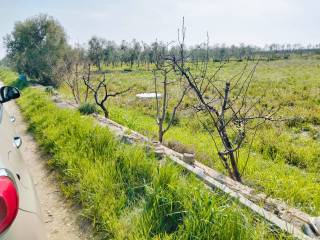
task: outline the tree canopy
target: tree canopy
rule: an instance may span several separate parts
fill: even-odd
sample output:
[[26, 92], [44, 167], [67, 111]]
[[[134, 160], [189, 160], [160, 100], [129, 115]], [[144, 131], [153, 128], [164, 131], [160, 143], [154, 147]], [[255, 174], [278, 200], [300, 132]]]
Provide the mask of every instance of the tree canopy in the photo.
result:
[[22, 22], [17, 22], [12, 33], [7, 35], [4, 39], [9, 59], [14, 63], [16, 70], [27, 75], [27, 76], [44, 84], [57, 86], [59, 82], [55, 77], [55, 66], [57, 66], [62, 59], [65, 53], [67, 48], [69, 48], [67, 41], [66, 34], [63, 28], [58, 21], [47, 15], [42, 15], [42, 14], [28, 19]]

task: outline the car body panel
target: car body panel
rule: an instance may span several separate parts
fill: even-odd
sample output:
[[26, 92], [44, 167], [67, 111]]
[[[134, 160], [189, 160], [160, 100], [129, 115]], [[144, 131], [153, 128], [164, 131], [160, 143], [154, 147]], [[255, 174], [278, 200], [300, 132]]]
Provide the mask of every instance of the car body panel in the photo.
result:
[[19, 210], [16, 218], [8, 230], [1, 234], [0, 235], [0, 240], [42, 240], [46, 239], [39, 201], [34, 186], [28, 167], [23, 158], [18, 148], [14, 143], [13, 139], [18, 136], [14, 128], [14, 122], [10, 121], [10, 116], [5, 110], [4, 105], [0, 103], [0, 169], [4, 169], [9, 170], [13, 177], [18, 190], [19, 200]]
[[17, 135], [14, 130], [12, 121], [10, 122], [8, 113], [4, 110], [2, 110], [2, 118], [0, 126], [0, 168], [5, 168], [10, 170], [14, 176], [19, 190], [19, 206], [21, 209], [35, 213], [39, 213], [40, 211], [39, 205], [32, 180], [29, 173], [25, 162], [24, 162], [20, 152], [14, 144], [13, 139]]
[[41, 220], [37, 214], [28, 212], [21, 210], [19, 210], [17, 216], [15, 220], [6, 232], [5, 232], [0, 236], [0, 240], [46, 240], [43, 224]]

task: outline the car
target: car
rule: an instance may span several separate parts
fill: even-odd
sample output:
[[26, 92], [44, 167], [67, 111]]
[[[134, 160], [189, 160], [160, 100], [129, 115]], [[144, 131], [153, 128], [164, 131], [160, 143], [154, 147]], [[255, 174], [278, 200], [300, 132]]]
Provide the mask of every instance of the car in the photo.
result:
[[14, 126], [14, 117], [9, 115], [4, 109], [4, 104], [9, 101], [17, 98], [21, 95], [17, 88], [9, 86], [4, 86], [0, 88], [0, 240], [42, 240], [46, 239], [43, 220], [42, 219], [40, 205], [31, 176], [19, 150], [23, 140], [15, 133]]

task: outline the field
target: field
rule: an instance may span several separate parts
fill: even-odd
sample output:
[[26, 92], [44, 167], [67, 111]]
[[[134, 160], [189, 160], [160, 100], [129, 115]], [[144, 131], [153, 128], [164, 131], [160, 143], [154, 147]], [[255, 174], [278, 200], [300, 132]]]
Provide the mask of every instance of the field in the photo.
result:
[[[22, 92], [22, 96], [18, 101], [19, 105], [31, 131], [44, 152], [50, 155], [49, 166], [59, 172], [61, 188], [65, 196], [82, 207], [83, 217], [94, 223], [97, 239], [229, 239], [289, 239], [291, 238], [273, 228], [267, 223], [220, 192], [209, 192], [200, 181], [173, 164], [168, 160], [165, 165], [160, 167], [153, 154], [145, 151], [144, 146], [138, 146], [127, 145], [116, 140], [107, 129], [96, 126], [90, 117], [80, 115], [77, 111], [58, 109], [49, 99], [46, 93], [27, 87]], [[8, 84], [14, 83], [17, 75], [7, 70], [1, 70], [1, 79]]]
[[[253, 187], [259, 192], [263, 192], [270, 196], [281, 199], [290, 205], [314, 215], [320, 215], [320, 178], [319, 174], [320, 166], [319, 152], [320, 142], [319, 126], [320, 122], [320, 61], [318, 56], [304, 58], [296, 56], [288, 60], [266, 61], [260, 62], [254, 76], [254, 82], [250, 90], [250, 96], [259, 96], [265, 89], [266, 95], [262, 104], [281, 106], [278, 116], [283, 121], [271, 122], [267, 123], [261, 127], [254, 138], [250, 156], [247, 163], [247, 157], [249, 145], [249, 140], [242, 151], [240, 159], [240, 169], [246, 167], [243, 173], [244, 183]], [[121, 68], [106, 68], [110, 89], [121, 89], [134, 85], [134, 90], [127, 94], [113, 99], [108, 104], [110, 111], [110, 118], [130, 128], [155, 139], [157, 135], [157, 126], [155, 120], [155, 100], [144, 101], [135, 98], [136, 93], [154, 91], [153, 78], [152, 74], [143, 67], [135, 68], [131, 71], [127, 70], [127, 65]], [[179, 112], [177, 122], [168, 132], [165, 136], [165, 143], [181, 151], [191, 149], [196, 151], [196, 155], [198, 160], [220, 171], [224, 171], [209, 135], [198, 121], [198, 116], [188, 109]], [[244, 67], [245, 62], [230, 62], [220, 71], [218, 78], [224, 79], [232, 77]], [[63, 85], [60, 90], [66, 97], [70, 97], [70, 91]], [[209, 67], [209, 71], [214, 72], [218, 64], [212, 62]], [[174, 88], [170, 96], [176, 97]], [[183, 104], [188, 105], [188, 100]]]
[[[45, 151], [53, 156], [49, 164], [60, 173], [62, 190], [66, 196], [83, 207], [83, 216], [93, 222], [98, 236], [103, 239], [122, 239], [134, 236], [133, 239], [194, 239], [214, 236], [218, 239], [252, 239], [289, 238], [280, 232], [277, 232], [266, 223], [219, 192], [209, 193], [198, 180], [168, 161], [164, 167], [159, 168], [157, 162], [152, 154], [146, 153], [143, 146], [130, 146], [117, 142], [107, 129], [95, 127], [89, 116], [82, 116], [74, 111], [57, 109], [47, 98], [45, 94], [33, 89], [26, 88], [19, 103], [32, 131]], [[319, 174], [320, 166], [319, 152], [320, 142], [319, 128], [320, 122], [320, 60], [316, 57], [306, 59], [295, 57], [288, 60], [260, 62], [254, 76], [254, 82], [248, 94], [252, 97], [259, 96], [263, 90], [267, 92], [262, 104], [282, 106], [278, 114], [281, 121], [269, 122], [261, 127], [254, 138], [249, 159], [247, 159], [251, 139], [246, 142], [242, 151], [239, 164], [243, 174], [244, 183], [269, 196], [280, 199], [295, 207], [314, 215], [320, 215], [320, 178]], [[105, 67], [109, 88], [114, 89], [122, 89], [134, 85], [134, 90], [109, 101], [110, 118], [117, 122], [152, 138], [157, 139], [157, 126], [155, 120], [155, 100], [140, 100], [135, 97], [137, 93], [154, 91], [153, 76], [144, 66], [128, 71], [127, 66], [116, 68]], [[175, 123], [165, 136], [165, 143], [179, 151], [195, 151], [198, 160], [220, 171], [225, 172], [213, 146], [210, 136], [199, 122], [200, 116], [186, 107], [192, 101], [192, 97], [188, 96], [177, 116]], [[229, 62], [219, 73], [218, 78], [224, 79], [232, 77], [244, 67], [245, 62]], [[12, 71], [1, 69], [0, 76], [6, 83], [11, 83], [18, 77]], [[73, 99], [70, 91], [65, 84], [57, 90], [67, 98]], [[177, 99], [176, 89], [172, 89], [170, 93], [173, 102]], [[218, 63], [210, 63], [209, 72], [214, 72]]]
[[[128, 14], [123, 14], [123, 7], [110, 3], [88, 9], [83, 6], [71, 9], [72, 20], [63, 16], [67, 28], [55, 18], [65, 14], [71, 5], [49, 6], [48, 13], [54, 10], [56, 17], [41, 13], [10, 24], [12, 31], [3, 34], [3, 50], [0, 46], [0, 83], [19, 88], [22, 94], [16, 102], [27, 126], [45, 160], [44, 164], [53, 172], [65, 200], [79, 210], [81, 220], [67, 226], [73, 229], [88, 227], [88, 232], [97, 239], [169, 239], [224, 239], [304, 239], [313, 235], [320, 236], [320, 46], [315, 40], [316, 36], [309, 24], [296, 17], [297, 9], [305, 9], [305, 4], [286, 6], [285, 14], [267, 6], [246, 3], [250, 14], [237, 11], [237, 5], [205, 4], [170, 4], [170, 19], [166, 17], [168, 4], [132, 5], [128, 13], [135, 13], [126, 29], [115, 25], [126, 20]], [[230, 17], [216, 25], [211, 23], [213, 8], [220, 13], [234, 11], [240, 28], [228, 33]], [[248, 33], [242, 26], [248, 16], [258, 13], [254, 27]], [[2, 103], [17, 97], [11, 88], [1, 88]], [[286, 24], [298, 20], [298, 29], [281, 28], [281, 20]], [[260, 24], [266, 25], [263, 32], [271, 31], [267, 39], [261, 39]], [[208, 29], [207, 36], [197, 44], [197, 40], [203, 27]], [[282, 41], [262, 46], [248, 44], [249, 39], [259, 45], [264, 41]], [[157, 37], [154, 42], [148, 41], [158, 35], [175, 41], [165, 42]], [[110, 21], [112, 13], [122, 17], [116, 22]], [[176, 21], [183, 12], [187, 13], [178, 26]], [[277, 19], [278, 34], [270, 19]], [[73, 37], [65, 31], [74, 25]], [[209, 39], [211, 30], [220, 36]], [[70, 231], [53, 229], [52, 234]], [[305, 20], [310, 20], [314, 14], [311, 10]], [[39, 4], [27, 8], [35, 11]], [[310, 42], [307, 46], [296, 41]], [[60, 199], [53, 204], [59, 206]], [[94, 35], [87, 39], [94, 30]]]

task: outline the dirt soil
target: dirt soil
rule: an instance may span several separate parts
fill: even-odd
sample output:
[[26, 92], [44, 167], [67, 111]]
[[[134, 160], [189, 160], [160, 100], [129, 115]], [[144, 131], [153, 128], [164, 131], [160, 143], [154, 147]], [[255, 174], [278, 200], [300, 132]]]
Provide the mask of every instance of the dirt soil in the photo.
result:
[[20, 149], [23, 157], [28, 167], [33, 179], [41, 206], [43, 219], [47, 233], [48, 240], [73, 240], [94, 239], [91, 234], [91, 231], [87, 224], [80, 220], [80, 210], [65, 199], [60, 191], [59, 186], [55, 172], [47, 168], [46, 161], [49, 156], [44, 156], [39, 149], [34, 139], [31, 134], [27, 132], [27, 126], [23, 119], [18, 107], [14, 101], [5, 104], [5, 108], [10, 116], [14, 116], [16, 120], [14, 124], [16, 132], [22, 139], [23, 144]]

